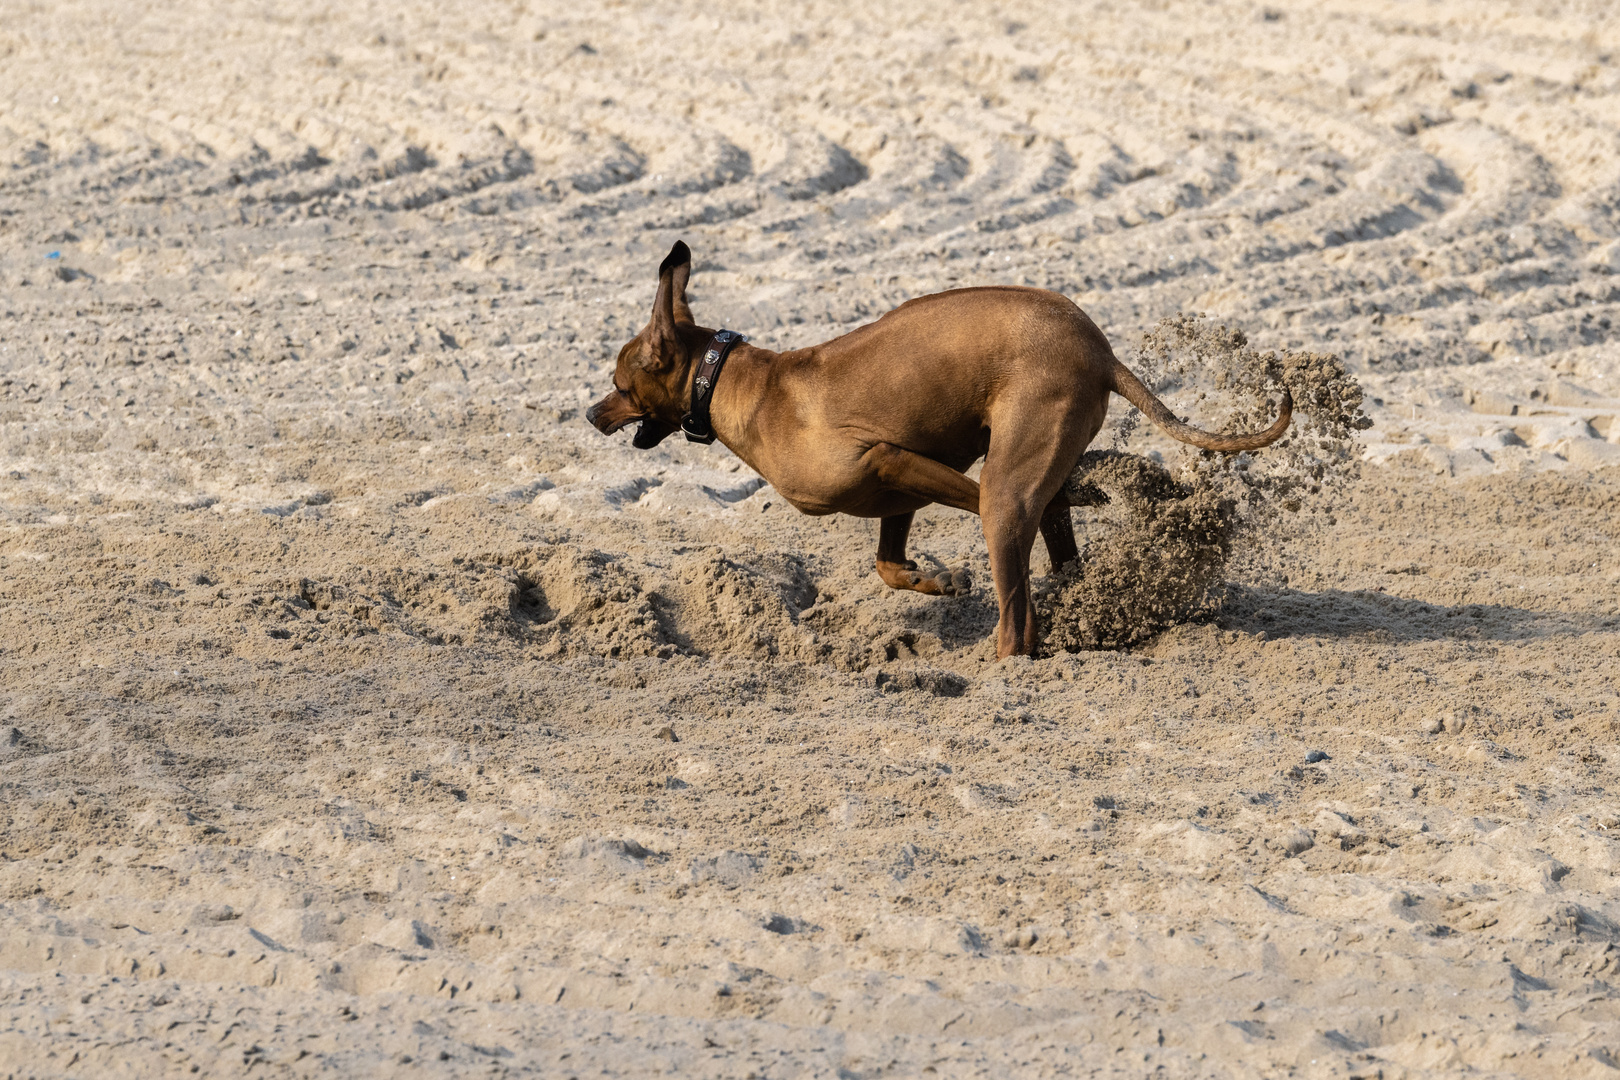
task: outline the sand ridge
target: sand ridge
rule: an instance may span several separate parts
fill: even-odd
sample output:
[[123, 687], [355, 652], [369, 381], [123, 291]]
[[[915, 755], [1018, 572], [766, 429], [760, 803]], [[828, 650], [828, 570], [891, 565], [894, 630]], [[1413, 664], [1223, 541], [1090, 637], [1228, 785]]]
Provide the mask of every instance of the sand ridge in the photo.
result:
[[[0, 41], [0, 1074], [569, 1075], [829, 1076], [988, 1075], [1608, 1076], [1619, 1059], [1616, 798], [1620, 352], [1612, 333], [1620, 284], [1620, 26], [1604, 4], [932, 5], [531, 5], [116, 4], [86, 0], [8, 13]], [[1236, 551], [1218, 614], [1127, 650], [994, 663], [994, 604], [976, 519], [927, 510], [913, 533], [923, 567], [971, 567], [974, 595], [944, 601], [885, 590], [872, 573], [875, 522], [800, 517], [721, 446], [634, 451], [581, 419], [649, 307], [656, 264], [677, 237], [694, 249], [697, 316], [781, 348], [829, 338], [913, 296], [966, 284], [1029, 283], [1071, 295], [1135, 364], [1142, 335], [1164, 316], [1205, 311], [1265, 348], [1338, 353], [1368, 392], [1362, 478], [1333, 505], [1338, 527], [1301, 546]], [[1166, 389], [1177, 415], [1219, 424], [1192, 386]]]

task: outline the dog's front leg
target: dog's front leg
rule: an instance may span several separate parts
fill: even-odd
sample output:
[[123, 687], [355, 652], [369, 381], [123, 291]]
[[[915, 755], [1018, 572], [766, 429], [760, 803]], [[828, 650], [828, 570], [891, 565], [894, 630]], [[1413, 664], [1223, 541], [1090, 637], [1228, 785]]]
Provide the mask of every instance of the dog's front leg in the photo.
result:
[[[879, 443], [869, 449], [862, 460], [884, 490], [910, 495], [974, 513], [979, 509], [979, 485], [947, 465], [888, 443]], [[914, 514], [908, 513], [882, 518], [876, 568], [880, 576], [891, 588], [912, 590], [934, 595], [960, 595], [971, 591], [971, 579], [965, 568], [926, 577], [917, 572], [916, 564], [906, 558], [906, 544]]]
[[977, 483], [941, 462], [887, 443], [878, 443], [870, 448], [862, 458], [862, 464], [870, 469], [883, 489], [914, 496], [973, 513], [979, 514], [980, 488]]
[[877, 573], [886, 584], [895, 589], [918, 591], [925, 594], [950, 596], [967, 594], [971, 589], [971, 578], [965, 567], [954, 571], [944, 570], [931, 577], [919, 573], [916, 562], [906, 559], [907, 542], [914, 515], [910, 512], [881, 518], [876, 565]]

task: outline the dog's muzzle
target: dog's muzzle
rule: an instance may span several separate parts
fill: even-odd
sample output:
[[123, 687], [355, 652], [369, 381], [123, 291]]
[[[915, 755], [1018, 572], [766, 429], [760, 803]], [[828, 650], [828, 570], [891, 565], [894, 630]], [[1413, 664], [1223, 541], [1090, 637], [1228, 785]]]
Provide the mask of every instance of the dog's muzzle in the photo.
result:
[[647, 416], [613, 416], [623, 405], [621, 396], [615, 393], [588, 407], [585, 413], [585, 419], [604, 435], [612, 435], [633, 423], [639, 424], [631, 444], [638, 449], [649, 449], [657, 445], [676, 430], [675, 426]]

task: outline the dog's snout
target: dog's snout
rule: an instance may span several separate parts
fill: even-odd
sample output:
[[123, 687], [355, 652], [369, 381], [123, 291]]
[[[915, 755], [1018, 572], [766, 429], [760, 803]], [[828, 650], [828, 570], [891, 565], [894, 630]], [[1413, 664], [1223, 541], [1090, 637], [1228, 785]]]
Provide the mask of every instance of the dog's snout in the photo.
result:
[[620, 392], [615, 389], [586, 410], [585, 417], [601, 434], [611, 435], [638, 417], [632, 406]]

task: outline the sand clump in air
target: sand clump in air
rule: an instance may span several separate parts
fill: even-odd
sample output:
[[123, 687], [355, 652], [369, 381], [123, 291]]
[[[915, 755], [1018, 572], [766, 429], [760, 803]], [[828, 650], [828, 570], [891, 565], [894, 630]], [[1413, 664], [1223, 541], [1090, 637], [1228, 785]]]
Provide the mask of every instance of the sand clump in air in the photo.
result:
[[[1253, 453], [1223, 454], [1178, 445], [1173, 466], [1117, 449], [1087, 451], [1065, 484], [1064, 493], [1076, 507], [1107, 507], [1087, 530], [1079, 560], [1047, 580], [1038, 598], [1046, 649], [1073, 651], [1133, 646], [1176, 624], [1218, 611], [1229, 557], [1241, 546], [1251, 568], [1315, 531], [1333, 526], [1332, 505], [1358, 473], [1354, 434], [1372, 425], [1361, 409], [1362, 389], [1335, 355], [1253, 348], [1244, 333], [1196, 316], [1178, 315], [1162, 320], [1142, 337], [1139, 368], [1173, 402], [1192, 400], [1197, 423], [1216, 431], [1257, 430], [1269, 424], [1283, 388], [1293, 393], [1294, 424], [1278, 442]], [[1142, 424], [1135, 408], [1115, 423], [1115, 446], [1128, 446]]]

